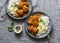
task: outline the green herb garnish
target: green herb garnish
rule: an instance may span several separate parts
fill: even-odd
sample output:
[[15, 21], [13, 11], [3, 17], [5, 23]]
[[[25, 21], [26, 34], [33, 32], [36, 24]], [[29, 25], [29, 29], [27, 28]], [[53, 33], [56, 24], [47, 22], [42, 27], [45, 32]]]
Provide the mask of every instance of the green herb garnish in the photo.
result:
[[12, 22], [10, 26], [14, 27], [14, 22]]
[[44, 22], [41, 17], [40, 22]]
[[17, 7], [16, 3], [15, 5], [14, 3], [13, 7]]
[[13, 32], [13, 28], [12, 27], [8, 27], [8, 31], [11, 32]]
[[20, 29], [19, 25], [18, 27], [17, 25], [16, 30], [19, 31]]
[[11, 32], [13, 32], [14, 24], [14, 23], [13, 21], [9, 27], [8, 26], [8, 31]]

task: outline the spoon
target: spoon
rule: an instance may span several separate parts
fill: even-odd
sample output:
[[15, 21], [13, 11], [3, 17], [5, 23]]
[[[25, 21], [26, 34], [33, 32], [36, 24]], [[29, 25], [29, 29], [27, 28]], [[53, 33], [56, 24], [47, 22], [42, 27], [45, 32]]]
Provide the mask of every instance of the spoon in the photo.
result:
[[6, 11], [5, 13], [5, 8], [3, 8], [0, 14], [0, 22], [4, 22], [5, 21]]
[[53, 40], [51, 36], [49, 34], [47, 37], [49, 43], [51, 43], [52, 39]]

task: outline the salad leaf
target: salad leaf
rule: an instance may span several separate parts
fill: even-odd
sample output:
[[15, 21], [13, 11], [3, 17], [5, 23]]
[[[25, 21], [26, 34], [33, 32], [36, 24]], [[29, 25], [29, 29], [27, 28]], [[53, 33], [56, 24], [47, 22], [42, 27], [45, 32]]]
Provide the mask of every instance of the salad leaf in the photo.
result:
[[8, 31], [11, 32], [13, 32], [13, 28], [12, 27], [8, 27]]
[[13, 32], [14, 24], [14, 23], [13, 21], [9, 27], [8, 26], [8, 31], [11, 32]]
[[12, 22], [11, 25], [12, 26], [14, 27], [14, 22]]

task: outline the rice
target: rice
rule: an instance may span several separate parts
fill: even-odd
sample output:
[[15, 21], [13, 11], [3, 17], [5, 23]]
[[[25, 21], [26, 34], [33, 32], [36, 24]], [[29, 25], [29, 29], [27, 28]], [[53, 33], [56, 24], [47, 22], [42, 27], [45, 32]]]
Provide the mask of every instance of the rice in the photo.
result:
[[8, 6], [8, 8], [10, 12], [14, 17], [17, 9], [17, 6], [14, 5], [17, 5], [19, 2], [19, 0], [10, 0]]
[[47, 32], [48, 27], [49, 28], [48, 24], [49, 26], [49, 17], [48, 16], [44, 16], [42, 15], [39, 19], [39, 24], [37, 28], [39, 30], [37, 36], [41, 36], [40, 35]]

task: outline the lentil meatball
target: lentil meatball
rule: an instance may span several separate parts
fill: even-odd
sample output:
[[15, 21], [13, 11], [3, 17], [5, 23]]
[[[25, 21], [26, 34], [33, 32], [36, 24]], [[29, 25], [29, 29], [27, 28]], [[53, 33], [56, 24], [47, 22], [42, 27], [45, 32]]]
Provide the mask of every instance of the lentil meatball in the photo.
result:
[[23, 10], [19, 10], [19, 8], [16, 12], [21, 16], [23, 16]]
[[32, 31], [34, 34], [35, 35], [38, 31], [39, 30], [35, 27], [33, 27]]
[[28, 31], [31, 32], [33, 28], [33, 26], [28, 26]]
[[16, 13], [15, 16], [16, 18], [20, 17], [20, 15]]
[[28, 22], [29, 25], [32, 25], [33, 23], [32, 19], [29, 19]]
[[39, 22], [38, 21], [34, 21], [33, 24], [33, 26], [37, 27], [39, 24]]
[[25, 4], [23, 7], [23, 11], [26, 12], [28, 12], [28, 8]]
[[28, 0], [20, 0], [24, 2]]
[[28, 2], [24, 2], [24, 5], [28, 6]]
[[21, 3], [17, 4], [17, 7], [20, 9], [22, 9], [24, 5], [23, 2], [19, 2]]

